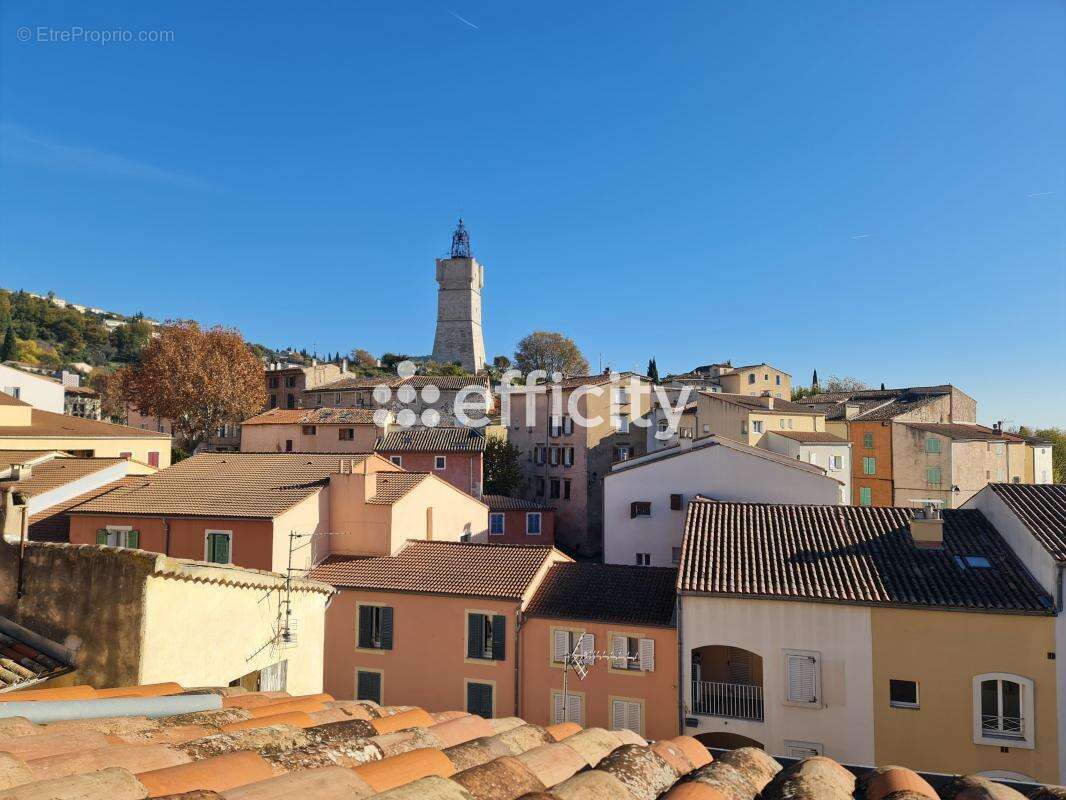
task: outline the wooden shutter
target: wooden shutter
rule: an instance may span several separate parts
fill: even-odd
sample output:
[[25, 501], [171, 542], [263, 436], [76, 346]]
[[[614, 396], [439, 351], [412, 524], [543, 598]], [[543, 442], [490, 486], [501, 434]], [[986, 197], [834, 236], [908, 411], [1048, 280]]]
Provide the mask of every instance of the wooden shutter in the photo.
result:
[[611, 664], [612, 668], [619, 669], [626, 669], [627, 665], [627, 660], [628, 646], [627, 637], [619, 635], [612, 635], [611, 640], [611, 653], [612, 657]]
[[105, 529], [98, 529], [96, 535], [96, 543], [99, 545], [108, 545], [108, 531]]
[[493, 718], [493, 688], [491, 684], [467, 683], [467, 711], [471, 714], [475, 714], [488, 719]]
[[468, 651], [467, 656], [470, 658], [483, 658], [484, 652], [484, 616], [481, 614], [472, 614], [468, 614]]
[[671, 510], [681, 510], [683, 505], [683, 498], [682, 494], [670, 494], [670, 506]]
[[798, 703], [814, 704], [818, 702], [817, 693], [817, 681], [818, 661], [814, 656], [789, 652], [786, 656], [788, 687], [788, 701]]
[[139, 548], [139, 540], [140, 532], [137, 530], [129, 530], [126, 535], [126, 546], [129, 548]]
[[358, 612], [358, 646], [361, 648], [372, 648], [373, 644], [372, 639], [373, 607], [367, 606], [359, 606]]
[[493, 660], [501, 661], [505, 659], [506, 651], [505, 645], [506, 635], [506, 617], [502, 615], [494, 615], [492, 618], [492, 656]]
[[391, 650], [393, 647], [393, 607], [384, 606], [380, 608], [381, 644], [382, 649]]
[[381, 702], [381, 674], [376, 672], [359, 671], [357, 674], [357, 700], [370, 700], [379, 703]]
[[555, 692], [552, 697], [553, 701], [553, 724], [559, 724], [565, 721], [564, 695], [560, 692]]
[[640, 638], [638, 646], [639, 662], [641, 671], [649, 672], [655, 670], [655, 643], [653, 639], [647, 638]]
[[563, 663], [569, 650], [569, 631], [560, 629], [553, 630], [553, 661], [557, 663]]

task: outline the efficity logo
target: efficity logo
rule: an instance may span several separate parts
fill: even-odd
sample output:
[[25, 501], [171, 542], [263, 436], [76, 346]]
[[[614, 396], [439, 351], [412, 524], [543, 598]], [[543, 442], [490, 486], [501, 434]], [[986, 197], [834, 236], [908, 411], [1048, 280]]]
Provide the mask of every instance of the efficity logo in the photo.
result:
[[[662, 386], [655, 386], [633, 374], [622, 375], [613, 371], [589, 382], [567, 387], [564, 399], [563, 374], [536, 369], [525, 375], [515, 370], [506, 370], [497, 387], [499, 403], [499, 424], [505, 427], [516, 424], [535, 427], [538, 411], [544, 419], [544, 396], [552, 423], [561, 426], [565, 417], [576, 427], [593, 428], [609, 422], [616, 431], [628, 431], [629, 427], [647, 428], [654, 423], [649, 408], [658, 409], [655, 438], [665, 441], [676, 436], [682, 413], [691, 398], [692, 387], [683, 387], [673, 398]], [[450, 414], [445, 414], [449, 402], [440, 403], [444, 392], [430, 379], [417, 389], [411, 382], [417, 372], [417, 364], [406, 359], [397, 365], [397, 379], [375, 385], [372, 390], [372, 399], [377, 407], [372, 418], [382, 428], [394, 421], [401, 427], [453, 425], [482, 428], [492, 424], [496, 398], [485, 383], [470, 383], [452, 391]], [[585, 414], [589, 407], [602, 408], [602, 404], [586, 402], [587, 397], [602, 397], [609, 393], [608, 416]]]

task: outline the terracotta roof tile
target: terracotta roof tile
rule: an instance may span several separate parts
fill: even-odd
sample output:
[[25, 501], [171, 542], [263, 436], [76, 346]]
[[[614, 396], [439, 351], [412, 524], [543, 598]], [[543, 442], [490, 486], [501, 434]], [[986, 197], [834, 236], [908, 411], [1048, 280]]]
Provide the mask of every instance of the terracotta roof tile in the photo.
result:
[[[683, 592], [774, 599], [943, 608], [997, 612], [1052, 613], [1053, 603], [979, 510], [945, 510], [942, 548], [916, 547], [907, 527], [914, 510], [888, 507], [795, 505], [719, 502], [696, 498], [688, 506], [677, 589]], [[991, 564], [986, 568], [966, 566], [964, 556], [981, 556]]]
[[119, 488], [140, 486], [148, 481], [144, 476], [126, 476], [52, 506], [30, 517], [28, 533], [32, 541], [69, 542], [69, 509]]
[[49, 412], [34, 408], [31, 413], [31, 424], [27, 426], [0, 426], [0, 438], [39, 438], [43, 437], [62, 438], [149, 438], [170, 441], [170, 435], [96, 420]]
[[357, 558], [332, 556], [310, 572], [309, 578], [331, 584], [340, 588], [519, 599], [526, 591], [534, 577], [548, 559], [562, 554], [547, 546], [501, 545], [421, 541], [410, 541], [396, 556]]
[[4, 472], [15, 464], [31, 464], [36, 461], [45, 460], [54, 457], [63, 457], [66, 455], [59, 451], [51, 450], [0, 450], [0, 473]]
[[373, 409], [349, 408], [334, 408], [324, 407], [315, 409], [272, 409], [244, 421], [242, 425], [298, 424], [319, 425], [335, 424], [340, 425], [371, 425], [376, 424], [373, 418], [374, 413]]
[[400, 500], [429, 477], [428, 473], [402, 472], [376, 472], [376, 492], [373, 498], [369, 499], [366, 503], [374, 505], [390, 505]]
[[339, 471], [340, 461], [363, 461], [373, 454], [267, 453], [203, 453], [180, 462], [147, 478], [144, 485], [117, 489], [71, 509], [71, 513], [146, 514], [164, 514], [170, 516], [195, 516], [257, 518], [272, 518], [318, 491], [327, 484], [329, 475]]
[[987, 487], [999, 497], [1029, 530], [1041, 545], [1059, 562], [1066, 561], [1066, 484], [1024, 484], [990, 483]]
[[0, 405], [11, 406], [19, 406], [24, 407], [30, 404], [12, 396], [4, 392], [0, 391]]
[[975, 424], [941, 423], [910, 423], [904, 423], [908, 427], [962, 441], [1005, 441], [1011, 438], [1011, 435], [983, 426]]
[[773, 429], [766, 432], [787, 438], [801, 443], [810, 444], [833, 444], [844, 445], [848, 444], [848, 440], [842, 438], [831, 433], [823, 431], [813, 431], [809, 432], [803, 431]]
[[125, 459], [113, 458], [57, 458], [32, 466], [29, 476], [16, 481], [12, 480], [0, 481], [0, 489], [14, 489], [28, 497], [43, 493], [125, 462]]
[[489, 506], [490, 511], [494, 512], [517, 511], [553, 511], [554, 507], [535, 501], [501, 495], [489, 495], [482, 496], [481, 501]]
[[486, 445], [486, 439], [483, 433], [477, 429], [465, 427], [418, 427], [394, 431], [378, 439], [374, 449], [378, 452], [411, 452], [415, 451], [426, 452], [484, 452]]
[[59, 658], [65, 648], [40, 636], [5, 617], [0, 617], [0, 693], [24, 689], [71, 671], [73, 658]]
[[552, 566], [527, 608], [528, 616], [577, 619], [639, 625], [674, 626], [677, 569], [610, 564], [563, 562]]

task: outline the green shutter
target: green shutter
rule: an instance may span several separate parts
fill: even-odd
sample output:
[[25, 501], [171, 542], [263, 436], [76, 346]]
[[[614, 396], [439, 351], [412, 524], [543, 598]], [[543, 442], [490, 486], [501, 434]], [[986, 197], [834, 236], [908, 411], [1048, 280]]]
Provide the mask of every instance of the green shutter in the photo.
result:
[[380, 608], [381, 640], [381, 645], [382, 649], [391, 650], [393, 647], [393, 608], [385, 606]]
[[98, 529], [96, 533], [96, 543], [99, 545], [107, 545], [108, 541], [108, 531], [105, 529]]
[[505, 659], [506, 621], [506, 617], [502, 615], [494, 615], [492, 619], [492, 656], [493, 660], [501, 661]]
[[483, 658], [484, 650], [484, 616], [481, 614], [468, 614], [468, 658]]
[[370, 700], [377, 703], [381, 703], [381, 673], [360, 671], [357, 674], [357, 700]]
[[471, 683], [467, 683], [467, 709], [468, 713], [478, 715], [487, 719], [492, 717], [493, 688], [491, 684]]
[[219, 534], [211, 533], [208, 538], [208, 560], [213, 563], [226, 564], [231, 563], [230, 544], [230, 538], [224, 534]]
[[358, 647], [363, 648], [369, 648], [373, 647], [372, 638], [372, 620], [373, 608], [369, 606], [359, 606], [358, 613]]
[[127, 547], [132, 548], [139, 548], [139, 540], [140, 532], [137, 530], [131, 530], [127, 532]]
[[940, 440], [933, 438], [928, 438], [926, 444], [926, 451], [929, 453], [940, 453]]
[[941, 468], [937, 467], [938, 468], [931, 468], [927, 469], [927, 482], [930, 484], [940, 484], [942, 480]]
[[863, 438], [864, 447], [870, 449], [874, 447], [873, 440], [873, 433], [864, 433]]
[[872, 489], [869, 487], [860, 487], [859, 493], [860, 499], [860, 505], [872, 505]]

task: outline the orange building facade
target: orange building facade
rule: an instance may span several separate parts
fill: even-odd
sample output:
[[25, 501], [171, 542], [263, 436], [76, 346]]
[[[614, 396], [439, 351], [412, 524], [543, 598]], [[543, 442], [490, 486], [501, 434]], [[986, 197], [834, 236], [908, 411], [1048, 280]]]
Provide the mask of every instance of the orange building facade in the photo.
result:
[[862, 422], [852, 420], [848, 425], [849, 439], [852, 444], [852, 505], [890, 506], [894, 505], [892, 453], [892, 424], [890, 420]]

